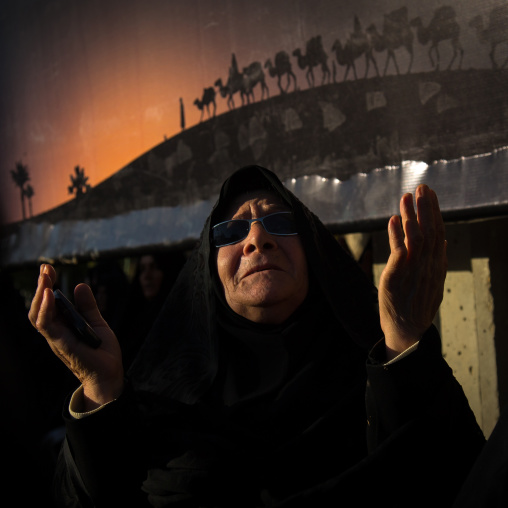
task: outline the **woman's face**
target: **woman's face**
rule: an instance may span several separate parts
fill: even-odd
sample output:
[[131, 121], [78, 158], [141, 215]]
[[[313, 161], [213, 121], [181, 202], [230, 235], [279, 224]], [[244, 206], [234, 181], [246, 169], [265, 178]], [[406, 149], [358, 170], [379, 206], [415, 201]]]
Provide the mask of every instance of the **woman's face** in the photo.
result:
[[150, 255], [145, 255], [140, 258], [139, 265], [139, 282], [144, 296], [146, 300], [151, 300], [157, 297], [162, 286], [162, 283], [164, 279], [164, 273], [158, 266], [154, 257]]
[[[267, 233], [261, 223], [254, 222], [247, 237], [238, 243], [217, 248], [217, 268], [227, 302], [233, 311], [249, 320], [262, 323], [278, 324], [283, 322], [299, 307], [306, 297], [308, 289], [308, 274], [306, 257], [299, 236], [277, 236]], [[255, 191], [241, 196], [233, 205], [228, 218], [241, 219], [257, 218], [288, 209], [274, 194], [266, 191]]]

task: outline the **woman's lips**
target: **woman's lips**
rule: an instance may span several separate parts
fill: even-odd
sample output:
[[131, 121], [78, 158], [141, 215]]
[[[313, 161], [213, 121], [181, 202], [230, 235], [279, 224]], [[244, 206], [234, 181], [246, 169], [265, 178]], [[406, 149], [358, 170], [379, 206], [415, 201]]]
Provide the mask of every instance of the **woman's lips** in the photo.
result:
[[272, 264], [262, 264], [264, 265], [259, 265], [251, 267], [244, 275], [244, 278], [256, 273], [258, 273], [264, 271], [272, 270], [276, 270], [280, 271], [282, 269], [277, 266]]

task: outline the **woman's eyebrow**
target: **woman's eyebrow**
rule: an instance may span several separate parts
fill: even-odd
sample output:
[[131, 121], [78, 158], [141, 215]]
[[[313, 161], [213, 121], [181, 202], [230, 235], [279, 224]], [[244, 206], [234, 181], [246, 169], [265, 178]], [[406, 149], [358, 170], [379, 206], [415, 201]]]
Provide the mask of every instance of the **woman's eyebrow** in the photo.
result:
[[[282, 204], [270, 204], [258, 217], [264, 217], [271, 214], [281, 212], [291, 212], [290, 208]], [[237, 215], [236, 214], [229, 219], [224, 219], [226, 220], [249, 219], [253, 218], [251, 216], [250, 209], [242, 212]]]

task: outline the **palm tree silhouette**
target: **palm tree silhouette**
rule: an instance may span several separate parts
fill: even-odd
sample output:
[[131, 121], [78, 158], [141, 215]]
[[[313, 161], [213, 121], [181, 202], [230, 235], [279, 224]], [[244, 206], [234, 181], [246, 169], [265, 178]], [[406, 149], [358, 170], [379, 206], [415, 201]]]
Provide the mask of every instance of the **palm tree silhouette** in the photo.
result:
[[76, 198], [80, 197], [91, 188], [91, 185], [87, 183], [88, 178], [84, 173], [84, 168], [80, 168], [78, 164], [74, 169], [75, 173], [75, 177], [71, 173], [70, 177], [72, 184], [68, 188], [69, 194], [76, 192]]
[[11, 175], [15, 183], [20, 189], [22, 212], [23, 220], [27, 219], [26, 218], [24, 199], [25, 199], [25, 190], [24, 186], [30, 179], [27, 166], [20, 161], [16, 163], [16, 169], [11, 171]]
[[28, 200], [29, 210], [29, 216], [33, 218], [32, 201], [32, 197], [33, 197], [35, 193], [33, 187], [29, 184], [27, 184], [24, 190], [24, 193]]

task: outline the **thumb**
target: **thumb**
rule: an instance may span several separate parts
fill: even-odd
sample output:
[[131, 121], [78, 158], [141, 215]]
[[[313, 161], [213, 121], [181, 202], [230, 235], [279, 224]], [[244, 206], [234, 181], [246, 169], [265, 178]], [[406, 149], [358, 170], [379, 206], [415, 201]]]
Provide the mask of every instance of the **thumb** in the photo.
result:
[[74, 297], [77, 309], [89, 323], [93, 326], [101, 325], [105, 324], [97, 305], [95, 298], [91, 289], [87, 284], [81, 283], [75, 287], [74, 293]]

